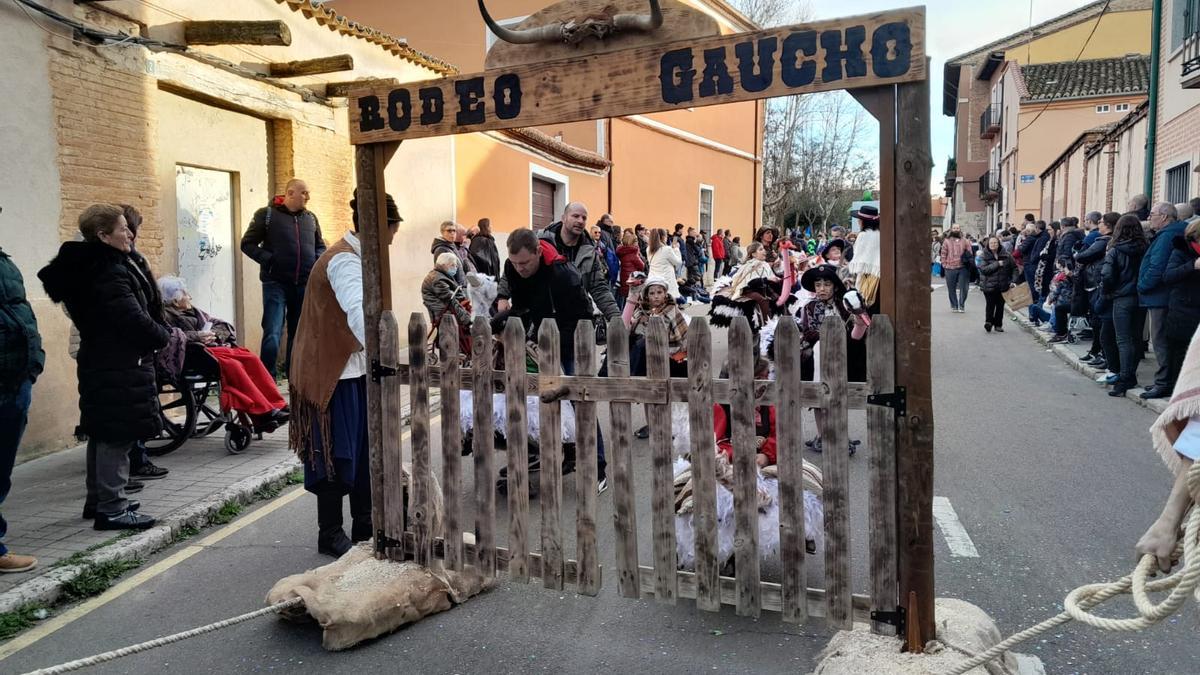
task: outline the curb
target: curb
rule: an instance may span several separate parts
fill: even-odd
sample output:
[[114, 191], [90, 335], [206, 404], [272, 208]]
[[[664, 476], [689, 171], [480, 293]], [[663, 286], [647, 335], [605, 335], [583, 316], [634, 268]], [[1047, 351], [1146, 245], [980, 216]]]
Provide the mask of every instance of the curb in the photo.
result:
[[265, 487], [285, 485], [288, 476], [303, 465], [296, 459], [288, 459], [273, 466], [258, 475], [243, 479], [206, 498], [184, 507], [160, 521], [155, 527], [98, 549], [86, 558], [84, 564], [66, 565], [49, 571], [0, 594], [0, 613], [10, 612], [28, 603], [51, 604], [61, 596], [63, 586], [78, 577], [90, 564], [144, 558], [172, 544], [179, 531], [186, 526], [203, 528], [222, 507], [232, 500], [246, 505], [253, 502], [255, 493]]
[[[1057, 356], [1061, 360], [1082, 374], [1087, 375], [1098, 387], [1108, 387], [1102, 383], [1096, 382], [1096, 378], [1106, 372], [1084, 364], [1073, 351], [1061, 344], [1053, 344], [1049, 342], [1051, 336], [1035, 328], [1027, 317], [1006, 307], [1005, 311], [1025, 332], [1033, 336], [1035, 340]], [[1168, 399], [1143, 399], [1138, 395], [1146, 389], [1141, 387], [1127, 391], [1125, 397], [1140, 406], [1160, 415], [1167, 407]]]

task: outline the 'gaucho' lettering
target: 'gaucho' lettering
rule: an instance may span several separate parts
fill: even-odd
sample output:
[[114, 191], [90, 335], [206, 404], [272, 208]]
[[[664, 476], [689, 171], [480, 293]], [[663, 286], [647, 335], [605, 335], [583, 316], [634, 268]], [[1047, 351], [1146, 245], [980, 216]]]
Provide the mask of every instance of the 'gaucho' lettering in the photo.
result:
[[756, 73], [755, 66], [755, 45], [751, 42], [745, 42], [736, 44], [734, 49], [738, 62], [740, 81], [743, 89], [749, 92], [759, 92], [768, 88], [772, 82], [774, 66], [774, 54], [778, 46], [777, 39], [773, 36], [758, 41], [757, 48], [758, 69]]
[[845, 29], [845, 48], [842, 47], [842, 31], [834, 30], [822, 32], [820, 39], [822, 48], [825, 52], [825, 67], [822, 73], [822, 81], [833, 82], [843, 78], [843, 62], [846, 77], [862, 77], [867, 75], [866, 63], [863, 57], [862, 46], [866, 38], [865, 26], [854, 26]]
[[[871, 50], [872, 58], [872, 69], [877, 77], [896, 77], [908, 72], [910, 67], [912, 46], [910, 30], [908, 24], [901, 22], [893, 22], [881, 26], [873, 33]], [[888, 59], [889, 53], [893, 53], [893, 58]]]
[[799, 87], [808, 85], [814, 81], [816, 73], [816, 62], [810, 59], [800, 60], [801, 53], [807, 57], [815, 56], [817, 49], [817, 37], [816, 32], [811, 30], [792, 33], [784, 40], [781, 56], [781, 78], [787, 87]]
[[393, 131], [405, 131], [411, 124], [411, 96], [407, 89], [394, 89], [388, 95], [388, 126]]
[[496, 117], [500, 119], [512, 119], [520, 115], [522, 94], [519, 76], [509, 73], [500, 76], [495, 80], [493, 98]]
[[704, 50], [704, 58], [705, 66], [699, 86], [699, 96], [702, 98], [733, 93], [733, 80], [725, 63], [726, 53], [724, 46]]
[[421, 125], [430, 125], [439, 123], [442, 119], [444, 114], [444, 104], [443, 95], [441, 89], [437, 87], [427, 87], [419, 90], [418, 95], [422, 104], [422, 113], [419, 120]]
[[660, 81], [663, 100], [668, 103], [675, 104], [691, 101], [693, 97], [692, 89], [695, 73], [693, 66], [692, 49], [684, 48], [670, 51], [662, 55], [660, 62]]

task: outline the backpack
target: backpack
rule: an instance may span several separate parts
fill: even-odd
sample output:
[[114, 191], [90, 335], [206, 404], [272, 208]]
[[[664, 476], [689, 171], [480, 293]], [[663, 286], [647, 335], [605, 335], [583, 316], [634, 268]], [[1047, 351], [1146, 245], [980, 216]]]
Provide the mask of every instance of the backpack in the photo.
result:
[[616, 284], [619, 278], [620, 270], [620, 261], [614, 250], [607, 247], [601, 246], [608, 269], [608, 280], [610, 284]]

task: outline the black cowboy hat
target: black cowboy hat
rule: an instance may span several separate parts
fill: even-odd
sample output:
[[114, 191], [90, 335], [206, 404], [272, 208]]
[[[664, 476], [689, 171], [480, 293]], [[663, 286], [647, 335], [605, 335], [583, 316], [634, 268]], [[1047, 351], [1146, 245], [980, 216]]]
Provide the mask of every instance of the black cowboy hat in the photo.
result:
[[[404, 222], [404, 219], [400, 216], [397, 205], [393, 197], [389, 194], [385, 194], [387, 215], [387, 223], [392, 224]], [[349, 204], [352, 210], [357, 214], [357, 187], [353, 192], [353, 196]]]
[[852, 217], [866, 221], [879, 221], [880, 215], [878, 208], [870, 205], [864, 205], [856, 211], [852, 212]]
[[801, 277], [801, 284], [802, 288], [810, 292], [815, 292], [815, 282], [820, 279], [831, 281], [834, 285], [836, 294], [845, 293], [845, 288], [844, 284], [838, 275], [838, 268], [829, 264], [822, 264], [807, 270]]
[[822, 250], [822, 255], [831, 248], [837, 248], [844, 253], [847, 247], [847, 242], [841, 238], [836, 238], [826, 243]]

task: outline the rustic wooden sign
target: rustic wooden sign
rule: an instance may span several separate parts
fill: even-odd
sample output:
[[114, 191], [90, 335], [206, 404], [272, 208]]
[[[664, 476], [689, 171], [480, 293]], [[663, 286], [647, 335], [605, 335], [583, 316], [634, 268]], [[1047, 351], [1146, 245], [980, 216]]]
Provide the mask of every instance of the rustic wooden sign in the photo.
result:
[[924, 7], [917, 7], [766, 30], [656, 45], [400, 85], [380, 84], [350, 92], [350, 136], [355, 145], [444, 135], [588, 120], [840, 89], [850, 89], [925, 80], [927, 72], [924, 42]]

